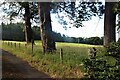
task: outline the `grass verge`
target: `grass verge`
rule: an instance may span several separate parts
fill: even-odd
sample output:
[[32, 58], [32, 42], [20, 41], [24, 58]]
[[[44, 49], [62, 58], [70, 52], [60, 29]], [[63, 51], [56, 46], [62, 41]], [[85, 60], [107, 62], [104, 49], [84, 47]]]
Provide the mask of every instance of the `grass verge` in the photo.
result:
[[[81, 44], [67, 43], [56, 43], [57, 50], [55, 50], [57, 51], [52, 53], [46, 54], [44, 55], [42, 51], [42, 46], [40, 41], [36, 41], [34, 46], [33, 53], [31, 49], [32, 48], [30, 43], [26, 48], [25, 43], [26, 42], [7, 41], [2, 41], [2, 46], [1, 48], [5, 50], [10, 52], [18, 57], [19, 57], [26, 61], [33, 67], [34, 67], [39, 70], [44, 72], [54, 78], [79, 78], [83, 77], [84, 71], [84, 67], [82, 63], [82, 60], [88, 57], [88, 52], [87, 54], [88, 48], [95, 47], [100, 51], [102, 46], [89, 45], [85, 44]], [[60, 51], [61, 47], [63, 50], [63, 63], [61, 63], [60, 56]], [[20, 46], [19, 48], [19, 44], [20, 42]], [[102, 53], [97, 54], [99, 55]], [[15, 45], [16, 42], [16, 47]], [[9, 44], [7, 43], [9, 42]], [[12, 42], [12, 46], [11, 44]]]

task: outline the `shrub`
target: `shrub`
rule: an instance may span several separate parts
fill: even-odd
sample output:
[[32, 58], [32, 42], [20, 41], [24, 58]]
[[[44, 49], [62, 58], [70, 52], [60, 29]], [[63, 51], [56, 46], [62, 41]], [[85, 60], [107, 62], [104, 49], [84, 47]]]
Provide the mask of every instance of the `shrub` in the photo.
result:
[[[111, 43], [108, 47], [107, 46], [105, 52], [107, 53], [102, 56], [95, 56], [95, 57], [93, 56], [88, 59], [86, 59], [83, 61], [84, 63], [86, 74], [84, 79], [89, 78], [91, 80], [102, 80], [100, 79], [106, 80], [110, 80], [108, 79], [113, 80], [120, 80], [120, 59], [119, 61], [120, 57], [120, 42], [115, 42]], [[109, 62], [113, 62], [112, 64]], [[110, 58], [109, 59], [109, 60], [106, 59]]]

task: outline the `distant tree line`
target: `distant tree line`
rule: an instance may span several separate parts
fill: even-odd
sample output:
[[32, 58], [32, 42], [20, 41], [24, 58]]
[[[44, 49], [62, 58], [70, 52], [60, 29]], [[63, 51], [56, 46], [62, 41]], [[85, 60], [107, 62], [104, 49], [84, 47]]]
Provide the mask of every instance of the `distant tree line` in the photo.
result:
[[25, 39], [25, 37], [23, 29], [23, 24], [22, 23], [12, 24], [14, 23], [8, 24], [1, 23], [3, 24], [1, 24], [2, 26], [2, 39], [5, 40], [17, 40], [24, 41]]
[[103, 45], [103, 37], [94, 37], [84, 38], [80, 37], [76, 38], [77, 37], [71, 37], [63, 35], [62, 35], [59, 33], [54, 32], [54, 38], [56, 42], [63, 42], [76, 43], [90, 44], [93, 45]]
[[[25, 41], [25, 33], [24, 24], [22, 23], [14, 23], [6, 24], [2, 23], [1, 26], [2, 24], [2, 39], [5, 40], [10, 40], [21, 41]], [[34, 35], [34, 39], [36, 40], [40, 40], [40, 28], [36, 26], [33, 26], [32, 28]]]
[[[14, 23], [6, 24], [2, 23], [1, 26], [2, 24], [2, 39], [5, 40], [10, 40], [21, 41], [25, 41], [25, 31], [23, 23]], [[52, 34], [55, 41], [58, 42], [62, 42], [77, 43], [89, 44], [96, 45], [102, 45], [103, 43], [103, 38], [97, 37], [84, 38], [80, 37], [76, 38], [77, 37], [71, 37], [64, 35], [59, 34], [61, 33], [53, 32], [53, 34]], [[37, 40], [41, 40], [40, 35], [40, 27], [36, 26], [33, 26], [32, 28], [34, 36], [34, 39]]]

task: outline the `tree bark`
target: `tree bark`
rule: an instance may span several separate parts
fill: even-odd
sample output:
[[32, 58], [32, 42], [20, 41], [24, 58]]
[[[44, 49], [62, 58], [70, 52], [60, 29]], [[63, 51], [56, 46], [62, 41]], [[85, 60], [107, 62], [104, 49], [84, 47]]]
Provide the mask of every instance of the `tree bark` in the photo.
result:
[[30, 16], [31, 16], [29, 8], [29, 3], [27, 1], [24, 7], [25, 9], [25, 16], [24, 14], [25, 22], [25, 33], [26, 41], [27, 43], [31, 43], [33, 40], [33, 32], [31, 28]]
[[104, 46], [110, 45], [109, 44], [109, 43], [117, 41], [116, 40], [116, 34], [115, 36], [116, 32], [116, 28], [115, 30], [116, 26], [116, 13], [114, 11], [114, 6], [115, 2], [105, 2], [105, 9], [104, 22]]
[[52, 33], [53, 35], [51, 23], [50, 8], [50, 3], [48, 2], [38, 2], [38, 9], [40, 17], [40, 24], [41, 38], [42, 42], [43, 50], [44, 53], [49, 52], [53, 52], [51, 51], [56, 50], [55, 44], [55, 40], [53, 38]]

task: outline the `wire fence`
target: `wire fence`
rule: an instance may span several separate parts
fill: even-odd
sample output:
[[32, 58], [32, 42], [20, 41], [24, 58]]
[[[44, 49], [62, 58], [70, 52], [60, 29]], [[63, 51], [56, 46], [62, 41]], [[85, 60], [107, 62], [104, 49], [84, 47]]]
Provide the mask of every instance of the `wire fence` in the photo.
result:
[[[66, 62], [69, 60], [69, 61], [73, 59], [75, 63], [79, 57], [78, 57], [78, 55], [75, 54], [76, 53], [75, 51], [66, 50], [64, 48], [60, 48], [55, 51], [53, 53], [56, 53], [57, 55], [59, 55], [59, 61], [60, 61], [60, 63], [64, 63], [65, 60], [66, 60]], [[29, 51], [30, 53], [35, 54], [36, 52], [35, 51], [36, 51], [36, 45], [30, 44], [30, 45], [27, 45], [26, 43], [23, 43], [24, 42], [2, 41], [2, 43], [3, 45], [6, 45], [12, 48], [12, 47], [17, 49], [20, 49], [21, 50]], [[56, 61], [56, 60], [53, 60], [53, 61]], [[67, 54], [67, 52], [69, 53]], [[52, 54], [52, 53], [51, 54]], [[81, 55], [82, 56], [82, 55]]]

